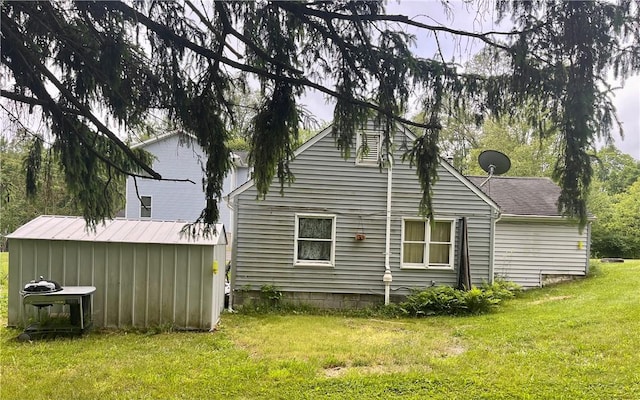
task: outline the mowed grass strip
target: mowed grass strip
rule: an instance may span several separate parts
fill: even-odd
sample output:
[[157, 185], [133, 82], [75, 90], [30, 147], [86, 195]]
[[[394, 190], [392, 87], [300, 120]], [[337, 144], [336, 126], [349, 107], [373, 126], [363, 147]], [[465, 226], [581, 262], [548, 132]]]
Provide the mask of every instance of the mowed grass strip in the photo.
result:
[[[81, 338], [21, 343], [16, 341], [17, 330], [1, 328], [1, 368], [0, 395], [2, 399], [94, 398], [111, 399], [185, 399], [238, 398], [242, 399], [393, 398], [555, 399], [635, 399], [640, 390], [640, 260], [621, 264], [593, 264], [598, 273], [587, 279], [528, 292], [517, 299], [507, 302], [495, 313], [472, 317], [438, 317], [419, 319], [378, 319], [319, 315], [259, 315], [225, 314], [219, 329], [216, 333], [173, 333], [93, 332]], [[0, 306], [1, 318], [6, 322], [6, 279], [1, 287], [4, 304]], [[6, 258], [0, 258], [0, 277], [6, 269]]]

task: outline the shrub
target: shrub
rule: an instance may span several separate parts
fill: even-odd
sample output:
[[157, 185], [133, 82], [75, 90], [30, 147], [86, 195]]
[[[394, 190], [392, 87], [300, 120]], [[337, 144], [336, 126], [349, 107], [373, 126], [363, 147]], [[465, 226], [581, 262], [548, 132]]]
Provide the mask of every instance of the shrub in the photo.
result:
[[283, 294], [278, 288], [273, 285], [264, 284], [266, 285], [261, 286], [260, 291], [260, 296], [262, 300], [263, 306], [268, 308], [277, 309], [280, 307]]
[[516, 294], [521, 292], [522, 290], [521, 286], [516, 283], [506, 280], [502, 278], [496, 278], [493, 284], [484, 283], [481, 288], [485, 291], [491, 291], [494, 297], [504, 300], [512, 298], [516, 296]]
[[501, 302], [506, 299], [512, 298], [519, 289], [518, 285], [510, 282], [500, 280], [491, 285], [486, 284], [479, 288], [475, 287], [468, 291], [464, 291], [445, 286], [432, 287], [422, 290], [413, 290], [406, 300], [399, 305], [402, 312], [410, 316], [448, 315], [477, 314], [488, 312], [494, 308]]
[[401, 303], [401, 307], [406, 310], [409, 315], [414, 316], [443, 315], [442, 314], [458, 314], [463, 306], [462, 292], [453, 288], [445, 286], [438, 286], [420, 290], [413, 290], [405, 302]]

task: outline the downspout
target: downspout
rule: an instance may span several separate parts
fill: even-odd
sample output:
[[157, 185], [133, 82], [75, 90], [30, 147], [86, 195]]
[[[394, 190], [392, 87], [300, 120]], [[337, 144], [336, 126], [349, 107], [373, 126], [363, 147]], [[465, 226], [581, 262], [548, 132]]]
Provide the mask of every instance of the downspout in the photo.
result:
[[[232, 164], [231, 173], [231, 181], [230, 183], [229, 194], [237, 188], [237, 171], [240, 161], [239, 156], [232, 152], [231, 155]], [[226, 201], [229, 209], [229, 225], [228, 229], [231, 233], [232, 239], [234, 234], [235, 229], [234, 220], [234, 209], [233, 205], [229, 203], [231, 200], [230, 198]]]
[[[235, 282], [235, 267], [236, 263], [237, 243], [236, 236], [237, 238], [237, 232], [235, 232], [235, 227], [237, 226], [237, 213], [232, 211], [236, 211], [237, 204], [236, 199], [228, 195], [227, 198], [227, 205], [233, 213], [233, 219], [232, 223], [234, 230], [232, 233], [231, 246], [232, 247], [231, 254], [231, 258], [230, 262], [231, 266], [229, 273], [230, 290], [228, 304], [228, 311], [233, 313], [233, 297]], [[225, 266], [225, 275], [226, 273], [226, 264]]]
[[[228, 227], [231, 233], [232, 240], [235, 233], [235, 222], [234, 224], [235, 213], [233, 205], [228, 202], [232, 199], [229, 199], [227, 203], [229, 210], [229, 222], [230, 226]], [[237, 167], [234, 165], [231, 172], [231, 181], [229, 191], [229, 193], [237, 188]]]
[[585, 269], [585, 276], [589, 274], [590, 262], [591, 239], [591, 221], [589, 221], [586, 226], [587, 232], [586, 243], [586, 247], [585, 264], [586, 262]]
[[[490, 265], [489, 283], [492, 284], [494, 283], [495, 273], [494, 274], [495, 262], [495, 239], [496, 233], [495, 235], [496, 227], [497, 223], [501, 220], [502, 214], [499, 210], [495, 210], [498, 216], [494, 219], [492, 216], [493, 221], [492, 224], [491, 235], [490, 242], [491, 240], [490, 255], [491, 258]], [[493, 212], [492, 215], [496, 215]]]
[[383, 280], [385, 287], [385, 292], [384, 305], [390, 305], [390, 287], [392, 280], [392, 276], [390, 266], [390, 257], [391, 235], [391, 216], [392, 194], [392, 164], [390, 160], [387, 169], [388, 170], [387, 177], [387, 188], [386, 211], [386, 224], [385, 247], [385, 271], [383, 276]]

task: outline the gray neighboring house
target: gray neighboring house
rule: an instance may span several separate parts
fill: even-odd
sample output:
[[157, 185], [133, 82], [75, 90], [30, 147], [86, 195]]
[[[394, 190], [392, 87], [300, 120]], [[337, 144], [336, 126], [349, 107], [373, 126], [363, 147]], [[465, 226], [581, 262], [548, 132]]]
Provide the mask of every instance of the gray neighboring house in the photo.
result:
[[581, 232], [577, 222], [563, 217], [558, 211], [558, 200], [561, 189], [548, 178], [514, 177], [493, 177], [480, 187], [487, 177], [468, 177], [472, 182], [478, 186], [500, 206], [501, 216], [497, 222], [495, 231], [494, 266], [495, 275], [517, 283], [526, 288], [542, 286], [546, 282], [568, 277], [585, 276], [588, 272], [590, 249], [590, 221]]
[[[232, 272], [233, 304], [238, 305], [258, 296], [263, 285], [275, 285], [288, 300], [329, 308], [362, 307], [409, 294], [412, 288], [436, 285], [457, 285], [460, 248], [460, 227], [463, 216], [467, 218], [471, 279], [477, 285], [493, 279], [493, 269], [495, 222], [499, 216], [499, 207], [493, 200], [445, 161], [441, 160], [438, 167], [439, 180], [434, 189], [435, 224], [431, 224], [417, 215], [422, 192], [414, 169], [401, 160], [401, 151], [395, 151], [393, 168], [379, 168], [380, 133], [370, 124], [357, 135], [356, 149], [366, 139], [370, 150], [366, 156], [356, 158], [354, 154], [345, 160], [337, 149], [330, 128], [325, 129], [298, 149], [290, 167], [295, 176], [295, 182], [285, 189], [284, 197], [274, 193], [259, 201], [253, 181], [248, 181], [230, 194], [230, 206], [234, 209], [235, 227], [232, 257]], [[405, 128], [398, 125], [394, 137], [395, 148], [399, 149], [413, 141], [415, 137]]]
[[[174, 131], [131, 146], [135, 148], [142, 148], [151, 153], [155, 158], [152, 167], [165, 178], [188, 179], [196, 183], [185, 182], [159, 181], [148, 179], [135, 179], [131, 177], [127, 178], [125, 217], [129, 219], [145, 219], [159, 221], [195, 221], [200, 215], [206, 203], [202, 185], [203, 175], [202, 166], [206, 161], [206, 156], [201, 148], [192, 136]], [[246, 164], [246, 153], [239, 152], [233, 154], [234, 168], [225, 178], [223, 185], [223, 196], [230, 192], [248, 179], [249, 175], [249, 169]], [[232, 215], [223, 198], [219, 204], [220, 216], [219, 222], [225, 225], [228, 234], [232, 233], [233, 228], [230, 224], [232, 220]]]

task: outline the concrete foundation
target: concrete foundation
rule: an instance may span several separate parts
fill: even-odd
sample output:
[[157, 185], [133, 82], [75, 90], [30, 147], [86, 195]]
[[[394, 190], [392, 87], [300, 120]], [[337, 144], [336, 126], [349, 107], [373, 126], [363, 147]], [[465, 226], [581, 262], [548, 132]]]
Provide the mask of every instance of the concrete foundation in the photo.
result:
[[[281, 304], [290, 304], [300, 306], [308, 306], [321, 309], [360, 309], [378, 306], [384, 304], [384, 295], [360, 294], [326, 293], [298, 292], [282, 292]], [[238, 307], [263, 304], [269, 301], [264, 298], [264, 294], [259, 291], [235, 291], [233, 295], [233, 307]], [[392, 301], [401, 301], [404, 297], [396, 299], [392, 299]]]

